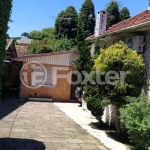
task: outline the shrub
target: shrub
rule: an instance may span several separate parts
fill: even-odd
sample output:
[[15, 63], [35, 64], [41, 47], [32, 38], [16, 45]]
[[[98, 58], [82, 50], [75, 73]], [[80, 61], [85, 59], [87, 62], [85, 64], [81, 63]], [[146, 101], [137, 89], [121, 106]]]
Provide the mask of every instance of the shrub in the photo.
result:
[[[134, 96], [136, 97], [140, 95], [142, 86], [144, 85], [145, 81], [145, 75], [144, 77], [145, 70], [145, 66], [143, 62], [143, 58], [131, 49], [125, 44], [121, 41], [120, 42], [115, 44], [110, 47], [105, 49], [101, 49], [101, 53], [97, 58], [95, 61], [94, 69], [99, 69], [101, 73], [102, 72], [104, 73], [101, 77], [101, 82], [105, 81], [105, 82], [102, 86], [100, 83], [99, 88], [100, 94], [104, 100], [108, 102], [117, 106], [116, 113], [117, 116], [116, 121], [116, 128], [118, 133], [120, 133], [120, 121], [117, 119], [119, 115], [119, 109], [122, 105], [126, 104], [126, 96]], [[121, 72], [119, 71], [125, 71], [125, 72], [129, 71], [129, 74], [125, 75], [124, 78], [124, 83], [122, 79]], [[115, 71], [116, 74], [111, 74], [106, 79], [106, 74], [110, 72], [108, 71]], [[97, 73], [98, 73], [99, 76], [99, 70]], [[107, 81], [104, 80], [108, 79], [107, 80]]]
[[96, 117], [99, 121], [101, 124], [101, 118], [103, 114], [103, 111], [102, 98], [99, 94], [98, 90], [98, 86], [94, 85], [86, 85], [84, 97], [85, 97], [85, 101], [87, 102], [87, 108], [91, 111], [92, 115]]
[[126, 129], [127, 128], [129, 136], [130, 136], [132, 142], [135, 143], [136, 147], [140, 149], [141, 150], [148, 150], [148, 147], [150, 147], [150, 102], [146, 96], [144, 95], [140, 95], [142, 96], [135, 98], [137, 97], [128, 97], [128, 99], [129, 103], [124, 106], [120, 111], [122, 115], [121, 116], [121, 120], [125, 125]]

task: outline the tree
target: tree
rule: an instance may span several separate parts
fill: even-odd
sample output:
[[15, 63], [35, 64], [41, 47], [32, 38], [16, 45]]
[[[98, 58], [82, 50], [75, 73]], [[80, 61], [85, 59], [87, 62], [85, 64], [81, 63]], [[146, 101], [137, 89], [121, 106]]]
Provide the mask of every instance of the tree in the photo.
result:
[[130, 18], [130, 13], [127, 7], [125, 7], [121, 9], [120, 12], [120, 21], [126, 20], [126, 19]]
[[73, 6], [69, 6], [65, 11], [62, 11], [59, 13], [55, 23], [55, 34], [58, 39], [65, 37], [69, 38], [67, 39], [71, 39], [75, 40], [77, 36], [77, 23], [78, 15], [76, 10]]
[[29, 33], [29, 38], [36, 40], [43, 40], [45, 38], [45, 34], [44, 34], [40, 31], [35, 30]]
[[6, 46], [6, 41], [8, 26], [8, 22], [10, 21], [10, 17], [12, 5], [12, 0], [1, 0], [0, 3], [0, 10], [1, 8], [0, 15], [0, 21], [1, 19], [0, 28], [0, 96], [1, 98], [2, 84], [2, 78], [4, 71], [4, 61], [6, 54], [5, 48]]
[[114, 104], [116, 107], [116, 113], [117, 117], [116, 122], [116, 128], [118, 133], [120, 133], [120, 120], [118, 119], [120, 106], [121, 107], [127, 103], [126, 98], [126, 96], [133, 96], [137, 97], [141, 94], [141, 89], [145, 82], [145, 78], [144, 74], [145, 70], [145, 66], [141, 55], [139, 55], [127, 46], [127, 45], [120, 41], [119, 43], [115, 44], [110, 47], [106, 49], [101, 49], [101, 53], [95, 61], [94, 69], [96, 69], [98, 78], [99, 76], [101, 77], [101, 81], [105, 81], [103, 84], [99, 81], [98, 80], [100, 95], [102, 95], [102, 99], [110, 104]]
[[65, 14], [65, 18], [71, 18], [63, 21], [65, 21], [66, 34], [63, 36], [65, 36], [69, 39], [71, 39], [75, 40], [77, 36], [77, 27], [78, 15], [76, 9], [72, 6], [70, 6], [66, 9]]
[[95, 24], [95, 12], [94, 5], [92, 1], [93, 0], [85, 0], [85, 2], [83, 4], [81, 10], [80, 8], [80, 13], [81, 19], [83, 23], [83, 27], [85, 38], [93, 34], [94, 34]]
[[29, 55], [33, 54], [48, 53], [55, 51], [55, 48], [50, 45], [50, 44], [47, 40], [43, 40], [39, 41], [40, 40], [34, 40], [36, 41], [32, 41], [32, 42], [27, 48], [27, 54]]
[[119, 5], [117, 1], [113, 0], [110, 0], [112, 1], [108, 4], [107, 9], [108, 14], [107, 21], [107, 28], [108, 28], [117, 23], [120, 21], [119, 10]]
[[82, 80], [84, 80], [84, 76], [82, 72], [82, 71], [86, 71], [88, 73], [90, 72], [92, 67], [91, 67], [93, 64], [93, 60], [92, 62], [90, 50], [91, 48], [88, 41], [86, 40], [85, 39], [84, 25], [82, 21], [81, 16], [79, 16], [78, 21], [77, 37], [77, 45], [79, 53], [79, 56], [76, 61], [76, 68], [82, 75]]
[[141, 97], [128, 97], [128, 104], [125, 105], [120, 111], [122, 115], [121, 116], [121, 121], [125, 124], [125, 128], [126, 126], [130, 138], [132, 143], [140, 150], [148, 150], [148, 149], [150, 146], [150, 102], [148, 98], [143, 94], [139, 96]]
[[26, 32], [24, 32], [20, 35], [23, 36], [26, 38], [28, 38], [29, 34]]
[[56, 50], [57, 51], [64, 51], [71, 50], [76, 47], [77, 46], [75, 46], [73, 41], [66, 38], [61, 38], [60, 40], [56, 40], [55, 44]]
[[96, 40], [95, 46], [94, 49], [94, 53], [95, 55], [99, 55], [100, 53], [100, 39], [99, 36]]
[[55, 35], [57, 39], [59, 39], [65, 36], [63, 35], [65, 34], [63, 28], [63, 23], [61, 22], [63, 22], [62, 18], [64, 18], [65, 11], [61, 11], [58, 15], [56, 20], [55, 23]]
[[55, 37], [54, 32], [54, 28], [45, 28], [40, 31], [34, 30], [29, 33], [29, 38], [36, 40], [50, 39], [54, 39]]

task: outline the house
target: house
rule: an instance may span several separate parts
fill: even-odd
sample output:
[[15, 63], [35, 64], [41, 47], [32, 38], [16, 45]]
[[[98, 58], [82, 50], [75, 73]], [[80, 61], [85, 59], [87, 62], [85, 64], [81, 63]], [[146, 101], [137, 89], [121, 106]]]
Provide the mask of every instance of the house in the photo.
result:
[[74, 61], [78, 56], [78, 51], [74, 50], [69, 50], [71, 51], [58, 52], [54, 52], [42, 54], [28, 55], [13, 58], [12, 61], [21, 63], [20, 76], [21, 81], [20, 84], [20, 89], [19, 96], [22, 100], [23, 99], [30, 97], [34, 97], [47, 98], [51, 97], [54, 100], [62, 101], [66, 101], [75, 100], [75, 90], [76, 86], [71, 84], [72, 81], [75, 80], [76, 76], [72, 73], [75, 68]]
[[[106, 31], [106, 27], [107, 13], [104, 11], [100, 11], [97, 13], [96, 28], [95, 34], [87, 38], [92, 44], [91, 55], [95, 54], [94, 53], [94, 45], [97, 38], [99, 37], [101, 41], [100, 42], [101, 47], [103, 43], [105, 38], [107, 37], [108, 41], [108, 45], [106, 46], [110, 46], [115, 43], [120, 41], [121, 40], [126, 43], [129, 47], [133, 49], [138, 53], [143, 55], [146, 67], [146, 84], [144, 88], [145, 92], [148, 97], [150, 97], [150, 7], [146, 10], [138, 14], [137, 15], [123, 21], [112, 26], [107, 30]], [[114, 120], [115, 116], [115, 106], [110, 105], [106, 108], [105, 109], [104, 113], [103, 120], [108, 123], [111, 124], [112, 120]], [[104, 12], [106, 13], [101, 13]]]
[[[7, 42], [6, 45], [6, 57], [4, 61], [5, 63], [4, 69], [4, 73], [2, 86], [3, 86], [2, 98], [8, 98], [8, 92], [11, 98], [11, 95], [12, 97], [17, 98], [18, 96], [18, 90], [17, 92], [18, 86], [18, 80], [19, 68], [19, 64], [12, 61], [11, 59], [17, 57], [17, 54], [15, 46], [14, 41], [13, 39], [7, 39], [6, 42]], [[13, 91], [13, 95], [10, 94], [12, 94], [12, 89]]]
[[26, 55], [27, 49], [28, 46], [24, 45], [15, 45], [16, 50], [17, 54], [18, 57], [22, 57], [22, 56]]
[[[144, 58], [146, 66], [147, 87], [145, 90], [148, 96], [150, 97], [150, 88], [149, 84], [150, 78], [150, 58], [149, 60], [150, 52], [150, 14], [150, 10], [146, 10], [146, 11], [140, 13], [135, 16], [116, 24], [111, 27], [107, 30], [105, 31], [101, 34], [97, 36], [93, 35], [87, 38], [90, 41], [94, 44], [97, 37], [101, 37], [99, 38], [103, 40], [106, 37], [108, 37], [109, 41], [108, 42], [108, 46], [109, 46], [121, 40], [129, 45], [129, 46], [137, 51], [137, 53], [145, 55], [144, 56]], [[92, 53], [94, 53], [92, 48]]]

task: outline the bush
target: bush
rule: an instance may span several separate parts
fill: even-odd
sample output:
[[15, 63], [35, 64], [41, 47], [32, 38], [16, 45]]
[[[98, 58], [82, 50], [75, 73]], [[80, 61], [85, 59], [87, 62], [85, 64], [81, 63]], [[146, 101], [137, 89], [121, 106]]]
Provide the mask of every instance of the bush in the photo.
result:
[[[104, 49], [101, 49], [101, 53], [100, 54], [95, 61], [94, 69], [97, 70], [97, 75], [101, 77], [101, 81], [105, 83], [103, 84], [99, 84], [100, 94], [104, 100], [110, 104], [114, 104], [116, 107], [116, 128], [119, 135], [120, 133], [120, 120], [118, 119], [119, 113], [119, 108], [123, 106], [122, 105], [126, 104], [126, 96], [131, 96], [136, 97], [140, 96], [141, 92], [141, 88], [142, 88], [145, 82], [145, 75], [144, 77], [145, 71], [145, 65], [144, 65], [142, 56], [137, 54], [136, 52], [131, 49], [125, 44], [121, 41], [120, 42], [113, 45], [108, 48]], [[121, 71], [128, 72], [130, 73], [122, 76]], [[108, 76], [106, 76], [109, 71], [114, 71]], [[103, 76], [102, 74], [98, 73], [103, 73]], [[124, 80], [122, 78], [123, 76]]]
[[125, 125], [126, 129], [127, 128], [129, 136], [131, 140], [136, 146], [138, 148], [141, 150], [148, 150], [148, 147], [150, 147], [150, 102], [146, 96], [145, 95], [141, 95], [141, 96], [137, 98], [135, 97], [128, 97], [129, 104], [126, 104], [120, 111], [122, 115], [121, 116], [121, 120]]
[[91, 111], [92, 115], [96, 117], [99, 121], [100, 122], [101, 122], [101, 118], [103, 114], [103, 111], [102, 98], [99, 94], [98, 91], [98, 87], [94, 85], [95, 86], [91, 85], [87, 85], [85, 91], [85, 95], [84, 93], [85, 100], [87, 103], [87, 108]]

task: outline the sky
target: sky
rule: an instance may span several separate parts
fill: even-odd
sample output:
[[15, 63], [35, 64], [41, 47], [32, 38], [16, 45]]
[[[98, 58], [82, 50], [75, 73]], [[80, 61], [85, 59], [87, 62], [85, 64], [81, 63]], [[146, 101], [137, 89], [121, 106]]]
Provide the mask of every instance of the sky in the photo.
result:
[[[11, 17], [12, 23], [10, 21], [9, 26], [9, 28], [8, 33], [10, 37], [20, 37], [23, 32], [28, 32], [28, 33], [34, 30], [41, 30], [44, 28], [50, 27], [54, 27], [55, 21], [56, 18], [59, 12], [66, 9], [67, 7], [71, 5], [75, 7], [78, 13], [84, 1], [85, 0], [13, 0], [13, 4]], [[118, 0], [118, 1], [120, 5], [120, 9], [126, 6], [129, 10], [132, 17], [133, 16], [143, 11], [148, 9], [148, 1], [150, 0]], [[93, 1], [95, 8], [95, 14], [98, 10], [102, 10], [106, 9], [106, 7], [110, 0], [93, 0]]]

